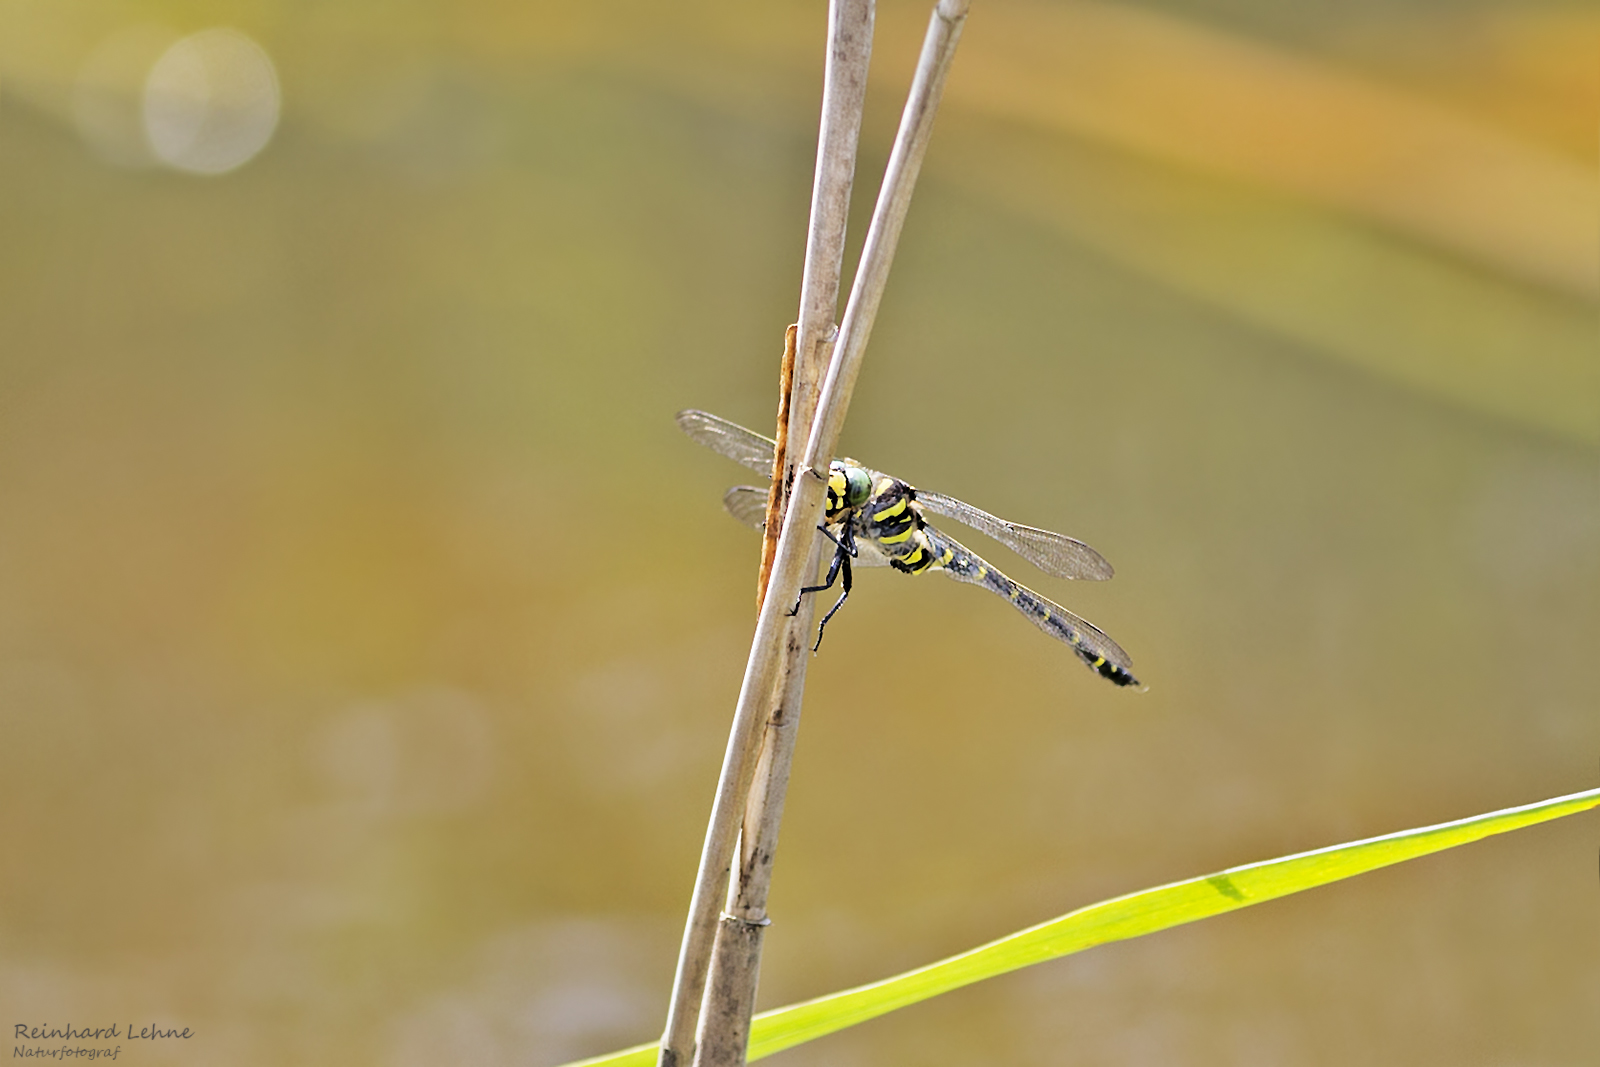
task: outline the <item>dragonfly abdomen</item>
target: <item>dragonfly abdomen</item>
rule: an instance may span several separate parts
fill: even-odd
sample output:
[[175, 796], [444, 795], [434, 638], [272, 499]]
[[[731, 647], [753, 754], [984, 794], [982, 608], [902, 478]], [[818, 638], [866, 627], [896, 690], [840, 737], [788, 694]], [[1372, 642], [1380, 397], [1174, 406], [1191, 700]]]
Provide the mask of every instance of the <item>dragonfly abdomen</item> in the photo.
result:
[[981, 586], [1003, 597], [1042, 631], [1070, 646], [1084, 663], [1103, 677], [1120, 686], [1138, 685], [1135, 676], [1103, 654], [1078, 626], [1087, 624], [1060, 606], [1010, 578], [992, 566], [961, 551], [936, 534], [929, 538], [934, 555], [931, 565], [937, 564], [960, 580]]

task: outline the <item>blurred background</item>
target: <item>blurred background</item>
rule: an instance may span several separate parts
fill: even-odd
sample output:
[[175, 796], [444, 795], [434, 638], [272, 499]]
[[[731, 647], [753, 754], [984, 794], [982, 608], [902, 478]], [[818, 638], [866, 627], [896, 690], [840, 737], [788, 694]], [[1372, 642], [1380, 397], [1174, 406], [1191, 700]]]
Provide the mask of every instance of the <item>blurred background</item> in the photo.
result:
[[[679, 435], [671, 415], [691, 405], [767, 429], [783, 332], [797, 308], [826, 20], [822, 1], [585, 4], [0, 0], [0, 1001], [7, 1024], [192, 1026], [185, 1048], [124, 1049], [136, 1064], [552, 1064], [656, 1037], [752, 619], [758, 540], [720, 512], [719, 493], [748, 475]], [[1063, 3], [976, 2], [844, 438], [848, 453], [913, 481], [1091, 542], [1119, 568], [1114, 583], [1067, 585], [974, 536], [1002, 567], [1100, 624], [1130, 651], [1148, 693], [1117, 691], [977, 589], [869, 571], [814, 664], [775, 884], [761, 1003], [770, 1007], [892, 974], [1102, 898], [1232, 865], [1593, 787], [1600, 767], [1600, 380], [1599, 9], [1555, 0]], [[1582, 817], [987, 983], [782, 1055], [785, 1064], [1585, 1064], [1600, 1045], [1600, 917], [1595, 820]], [[927, 3], [882, 3], [852, 237], [859, 242], [927, 16]]]

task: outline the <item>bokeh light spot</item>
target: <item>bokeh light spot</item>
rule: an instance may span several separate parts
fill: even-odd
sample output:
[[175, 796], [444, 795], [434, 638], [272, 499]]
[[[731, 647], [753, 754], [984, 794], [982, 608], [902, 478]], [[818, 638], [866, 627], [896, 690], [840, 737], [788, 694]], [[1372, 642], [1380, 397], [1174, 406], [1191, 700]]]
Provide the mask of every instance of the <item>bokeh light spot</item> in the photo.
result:
[[201, 174], [218, 174], [233, 170], [253, 158], [269, 141], [279, 118], [280, 92], [276, 72], [266, 52], [247, 36], [233, 29], [214, 28], [186, 37], [171, 46], [153, 65], [145, 81], [143, 107], [145, 130], [152, 151], [163, 162], [178, 169]]

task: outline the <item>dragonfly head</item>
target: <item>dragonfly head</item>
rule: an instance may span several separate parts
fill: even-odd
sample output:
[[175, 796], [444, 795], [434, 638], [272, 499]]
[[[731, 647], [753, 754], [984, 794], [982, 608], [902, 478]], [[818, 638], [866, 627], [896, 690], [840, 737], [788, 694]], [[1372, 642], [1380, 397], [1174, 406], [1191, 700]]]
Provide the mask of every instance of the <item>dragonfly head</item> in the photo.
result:
[[864, 504], [871, 494], [872, 479], [862, 467], [836, 460], [831, 465], [827, 491], [826, 518], [831, 522], [841, 513]]

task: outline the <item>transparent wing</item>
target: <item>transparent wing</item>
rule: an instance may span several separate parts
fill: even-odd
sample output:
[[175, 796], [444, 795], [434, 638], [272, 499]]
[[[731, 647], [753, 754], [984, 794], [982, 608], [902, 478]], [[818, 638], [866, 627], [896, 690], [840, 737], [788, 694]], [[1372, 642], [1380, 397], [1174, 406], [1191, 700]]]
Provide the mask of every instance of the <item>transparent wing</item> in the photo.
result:
[[926, 530], [932, 542], [935, 556], [943, 561], [935, 567], [956, 580], [983, 587], [1004, 598], [1040, 630], [1070, 646], [1087, 666], [1118, 686], [1138, 685], [1138, 681], [1131, 672], [1131, 658], [1115, 641], [1093, 624], [1012, 579], [953, 538], [929, 526]]
[[[856, 540], [857, 555], [852, 561], [853, 567], [886, 567], [890, 565], [890, 558], [870, 541], [858, 536]], [[825, 542], [824, 549], [833, 547]]]
[[1048, 574], [1069, 579], [1107, 580], [1113, 576], [1113, 567], [1097, 551], [1082, 542], [1063, 534], [1010, 522], [944, 494], [917, 489], [916, 499], [924, 509], [960, 522], [1001, 542]]
[[[724, 506], [728, 513], [744, 524], [757, 530], [764, 530], [765, 524], [768, 489], [750, 486], [735, 486], [726, 491], [723, 498]], [[889, 558], [871, 542], [858, 538], [857, 543], [858, 554], [852, 562], [855, 567], [885, 567], [889, 565]], [[825, 545], [830, 551], [833, 546]]]
[[723, 503], [727, 512], [742, 523], [757, 530], [764, 530], [769, 489], [750, 486], [734, 486], [723, 495]]
[[676, 420], [680, 428], [695, 441], [737, 462], [758, 473], [770, 478], [775, 448], [773, 440], [726, 420], [702, 411], [691, 409], [677, 413]]

